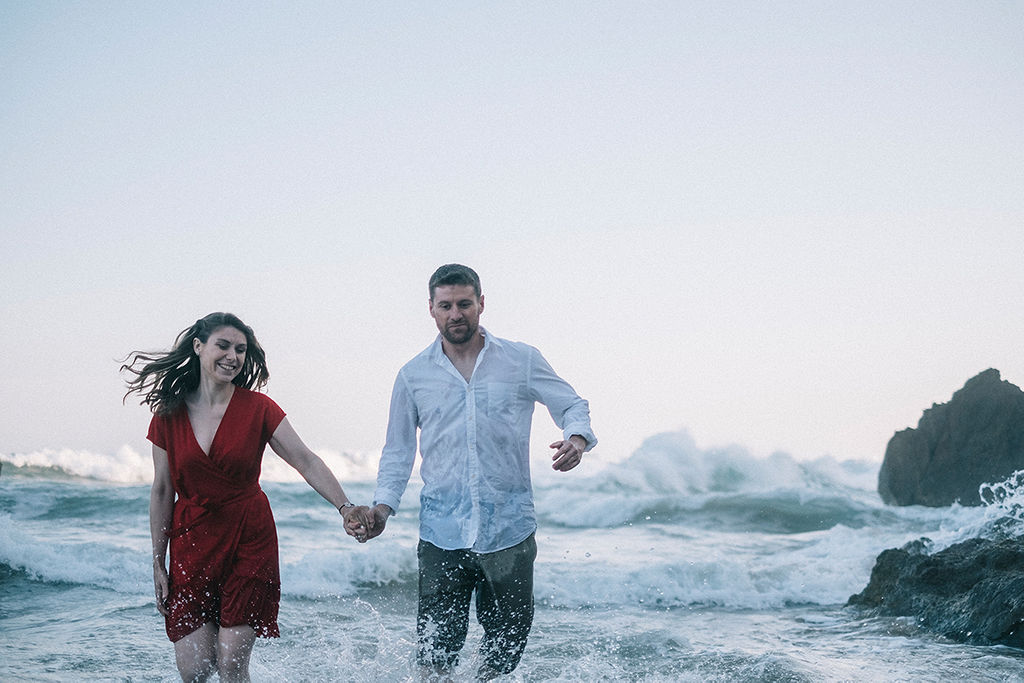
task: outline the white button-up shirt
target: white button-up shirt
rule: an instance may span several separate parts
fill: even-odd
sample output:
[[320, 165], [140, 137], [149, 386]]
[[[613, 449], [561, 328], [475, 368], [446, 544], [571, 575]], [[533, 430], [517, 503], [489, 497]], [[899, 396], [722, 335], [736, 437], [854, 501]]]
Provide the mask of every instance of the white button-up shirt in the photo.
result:
[[393, 390], [385, 445], [380, 461], [374, 503], [384, 503], [397, 511], [414, 465], [419, 428], [420, 474], [424, 484], [421, 493], [420, 538], [446, 550], [469, 549], [482, 553], [507, 549], [526, 539], [536, 528], [529, 463], [529, 439], [535, 402], [544, 404], [566, 439], [575, 434], [586, 438], [588, 451], [598, 442], [590, 427], [589, 405], [555, 372], [534, 346], [493, 337], [481, 328], [485, 340], [468, 383], [443, 352], [440, 337], [399, 371]]

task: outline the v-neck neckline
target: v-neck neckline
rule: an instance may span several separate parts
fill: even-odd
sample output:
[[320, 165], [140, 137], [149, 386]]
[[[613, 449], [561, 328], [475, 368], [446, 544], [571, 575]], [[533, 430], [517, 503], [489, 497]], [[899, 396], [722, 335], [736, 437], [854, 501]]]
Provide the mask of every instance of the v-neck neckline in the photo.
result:
[[238, 392], [238, 388], [236, 385], [233, 389], [223, 414], [218, 422], [209, 446], [209, 452], [203, 449], [202, 445], [199, 443], [191, 417], [188, 412], [188, 407], [186, 404], [186, 417], [188, 421], [190, 432], [193, 438], [193, 441], [201, 453], [208, 459], [212, 459], [213, 447], [217, 440], [219, 434], [220, 428], [228, 414], [234, 401], [234, 399]]
[[438, 335], [438, 352], [439, 356], [436, 361], [461, 380], [467, 388], [471, 386], [482, 358], [489, 345], [489, 336], [481, 327], [481, 332], [484, 339], [484, 344], [477, 354], [469, 378], [465, 377], [458, 368], [453, 359], [444, 352], [442, 337]]

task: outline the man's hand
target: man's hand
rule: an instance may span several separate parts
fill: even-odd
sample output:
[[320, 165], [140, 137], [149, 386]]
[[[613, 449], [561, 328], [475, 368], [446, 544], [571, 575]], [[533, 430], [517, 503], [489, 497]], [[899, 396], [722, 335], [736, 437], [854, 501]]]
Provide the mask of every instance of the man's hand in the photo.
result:
[[370, 516], [370, 525], [366, 540], [374, 538], [378, 536], [384, 531], [388, 518], [394, 514], [394, 510], [389, 506], [383, 503], [379, 503], [369, 510]]
[[557, 471], [568, 471], [580, 464], [587, 441], [581, 436], [577, 435], [573, 435], [568, 439], [555, 442], [549, 446], [556, 450], [552, 457], [553, 463], [553, 468]]
[[390, 507], [384, 504], [379, 504], [371, 508], [365, 505], [347, 509], [345, 517], [345, 529], [347, 533], [361, 543], [380, 535], [385, 530], [387, 518], [394, 512]]

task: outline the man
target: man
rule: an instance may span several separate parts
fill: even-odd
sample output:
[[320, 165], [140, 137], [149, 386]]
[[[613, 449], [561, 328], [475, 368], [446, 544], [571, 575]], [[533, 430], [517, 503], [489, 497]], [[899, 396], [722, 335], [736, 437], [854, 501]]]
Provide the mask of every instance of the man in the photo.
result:
[[360, 541], [378, 536], [399, 505], [415, 461], [418, 428], [422, 481], [419, 547], [418, 661], [426, 678], [444, 676], [455, 667], [466, 638], [470, 600], [475, 590], [477, 618], [484, 630], [477, 676], [483, 681], [513, 671], [520, 660], [533, 620], [533, 571], [536, 523], [529, 470], [529, 436], [535, 402], [544, 404], [565, 437], [551, 445], [554, 470], [569, 471], [579, 464], [583, 454], [597, 444], [590, 425], [589, 407], [532, 346], [494, 337], [478, 324], [485, 305], [478, 275], [469, 267], [451, 263], [439, 268], [429, 280], [429, 310], [440, 333], [434, 343], [399, 370], [393, 389], [386, 443], [381, 456], [370, 528], [352, 529]]

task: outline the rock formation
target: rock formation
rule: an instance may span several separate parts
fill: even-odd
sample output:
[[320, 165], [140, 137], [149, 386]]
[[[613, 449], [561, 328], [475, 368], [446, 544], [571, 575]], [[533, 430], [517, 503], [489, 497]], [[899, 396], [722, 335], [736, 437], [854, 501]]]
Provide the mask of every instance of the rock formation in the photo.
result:
[[972, 378], [945, 404], [936, 404], [924, 411], [916, 429], [910, 428], [896, 433], [889, 442], [879, 474], [878, 491], [885, 504], [944, 506], [958, 502], [962, 505], [980, 505], [979, 485], [1004, 480], [1017, 470], [1024, 470], [1024, 394], [1019, 387], [1001, 379], [998, 370], [989, 369]]
[[1024, 648], [1024, 546], [1019, 538], [996, 541], [976, 538], [952, 546], [932, 555], [925, 554], [929, 543], [926, 539], [913, 542], [900, 549], [886, 550], [879, 555], [868, 585], [863, 592], [850, 598], [848, 604], [870, 609], [877, 615], [917, 617], [918, 626], [960, 642], [981, 645], [1005, 645]]

